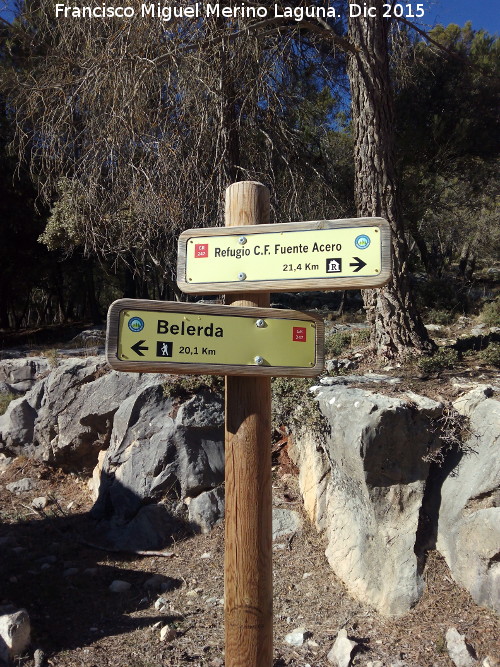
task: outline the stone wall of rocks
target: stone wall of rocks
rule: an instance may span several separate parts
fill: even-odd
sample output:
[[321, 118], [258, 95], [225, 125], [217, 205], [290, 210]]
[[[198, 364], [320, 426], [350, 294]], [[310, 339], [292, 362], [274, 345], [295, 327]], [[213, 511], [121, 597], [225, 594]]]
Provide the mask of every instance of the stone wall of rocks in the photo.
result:
[[[423, 590], [422, 567], [425, 548], [437, 546], [446, 559], [455, 580], [470, 591], [476, 602], [500, 611], [500, 401], [487, 397], [493, 393], [490, 388], [477, 388], [454, 403], [456, 412], [470, 418], [470, 434], [462, 449], [451, 449], [443, 467], [428, 462], [442, 445], [436, 422], [443, 412], [443, 404], [410, 393], [394, 398], [370, 391], [342, 386], [318, 386], [313, 389], [327, 424], [327, 435], [324, 442], [308, 433], [294, 440], [290, 453], [300, 470], [299, 481], [305, 509], [318, 531], [324, 534], [327, 542], [326, 555], [333, 569], [354, 596], [386, 615], [404, 615], [419, 598]], [[422, 532], [422, 521], [435, 523]], [[430, 542], [420, 543], [430, 534], [435, 536]]]
[[[500, 404], [489, 387], [478, 387], [454, 402], [456, 412], [469, 418], [470, 434], [463, 449], [450, 450], [442, 467], [428, 463], [442, 444], [435, 426], [443, 413], [443, 404], [402, 391], [396, 396], [350, 386], [345, 377], [327, 379], [313, 390], [327, 427], [326, 439], [308, 433], [295, 439], [289, 453], [299, 468], [299, 483], [307, 515], [325, 537], [328, 562], [353, 595], [385, 615], [403, 615], [419, 598], [423, 590], [422, 569], [424, 549], [438, 546], [458, 583], [468, 589], [476, 601], [500, 612]], [[0, 379], [11, 387], [24, 388], [27, 393], [12, 401], [0, 421], [0, 456], [6, 466], [10, 456], [22, 453], [73, 470], [94, 472], [90, 484], [96, 502], [92, 512], [108, 542], [121, 549], [154, 549], [163, 547], [165, 538], [180, 524], [208, 532], [224, 515], [223, 405], [220, 396], [206, 389], [180, 400], [165, 390], [165, 375], [116, 373], [108, 367], [102, 356], [61, 360], [53, 370], [40, 358], [0, 361]], [[282, 534], [284, 518], [275, 509], [273, 533]], [[357, 378], [357, 384], [382, 378], [373, 375]], [[426, 544], [421, 527], [427, 522], [427, 527]]]

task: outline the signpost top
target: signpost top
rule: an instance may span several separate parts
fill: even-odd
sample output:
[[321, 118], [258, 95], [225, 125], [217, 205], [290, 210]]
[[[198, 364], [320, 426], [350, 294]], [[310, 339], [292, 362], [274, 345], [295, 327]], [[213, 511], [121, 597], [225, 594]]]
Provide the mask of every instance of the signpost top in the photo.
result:
[[324, 325], [320, 319], [312, 315], [291, 310], [286, 310], [186, 303], [121, 299], [113, 303], [109, 308], [106, 348], [107, 360], [114, 369], [124, 371], [190, 374], [292, 376], [301, 377], [317, 376], [323, 369], [324, 355], [323, 349]]
[[232, 292], [269, 292], [350, 289], [379, 287], [389, 280], [391, 268], [390, 229], [387, 220], [372, 217], [338, 220], [332, 220], [186, 230], [179, 236], [178, 265], [178, 286], [186, 293], [213, 294]]

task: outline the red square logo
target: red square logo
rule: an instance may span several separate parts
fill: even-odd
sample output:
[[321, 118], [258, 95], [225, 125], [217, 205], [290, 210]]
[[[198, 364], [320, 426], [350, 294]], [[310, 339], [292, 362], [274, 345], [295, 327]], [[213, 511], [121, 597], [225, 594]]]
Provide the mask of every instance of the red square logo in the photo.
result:
[[208, 244], [195, 244], [195, 258], [199, 258], [208, 257]]
[[306, 328], [304, 327], [293, 327], [293, 341], [304, 342], [306, 342]]

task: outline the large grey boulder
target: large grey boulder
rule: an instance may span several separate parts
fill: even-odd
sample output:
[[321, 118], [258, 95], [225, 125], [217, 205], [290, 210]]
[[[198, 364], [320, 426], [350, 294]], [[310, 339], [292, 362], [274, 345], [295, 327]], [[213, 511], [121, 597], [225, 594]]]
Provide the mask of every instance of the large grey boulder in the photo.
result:
[[144, 374], [120, 373], [111, 370], [102, 357], [90, 357], [82, 359], [65, 359], [24, 396], [11, 402], [5, 414], [0, 417], [0, 447], [18, 453], [25, 453], [48, 462], [79, 470], [94, 467], [100, 450], [107, 447], [111, 433], [114, 415], [125, 398], [144, 386], [158, 381], [158, 377]]
[[35, 421], [37, 417], [37, 410], [33, 406], [29, 398], [23, 397], [11, 401], [4, 415], [0, 415], [0, 451], [5, 449], [10, 452], [19, 452], [25, 448], [32, 448], [33, 442]]
[[493, 392], [484, 387], [478, 387], [455, 402], [454, 407], [462, 414], [469, 417], [470, 436], [463, 452], [457, 454], [452, 469], [441, 486], [438, 530], [437, 535], [437, 548], [444, 556], [455, 580], [469, 590], [476, 603], [490, 607], [500, 613], [500, 401], [487, 397]]
[[[174, 507], [187, 498], [194, 503], [190, 518], [204, 531], [220, 519], [223, 512], [222, 494], [218, 492], [205, 495], [224, 481], [224, 453], [223, 408], [221, 396], [208, 391], [201, 391], [183, 402], [164, 396], [163, 385], [157, 384], [142, 389], [125, 399], [114, 417], [114, 424], [109, 447], [100, 465], [98, 497], [92, 511], [93, 517], [106, 522], [106, 532], [120, 548], [151, 549], [163, 546], [171, 533], [172, 522], [175, 522]], [[154, 501], [159, 503], [154, 510], [149, 509]]]
[[50, 365], [48, 359], [44, 357], [25, 357], [16, 359], [8, 359], [0, 361], [0, 383], [5, 383], [6, 387], [13, 393], [23, 393], [31, 389], [35, 382], [44, 374], [50, 370]]
[[408, 611], [421, 595], [423, 583], [415, 552], [416, 537], [420, 511], [429, 465], [424, 459], [426, 454], [438, 446], [437, 438], [429, 428], [429, 421], [441, 413], [441, 404], [411, 395], [407, 401], [360, 389], [332, 386], [314, 388], [320, 409], [327, 421], [327, 433], [323, 444], [308, 432], [296, 438], [290, 450], [291, 457], [299, 467], [299, 483], [306, 510], [318, 530], [325, 534], [327, 541], [326, 555], [331, 566], [354, 596], [386, 615], [401, 615]]

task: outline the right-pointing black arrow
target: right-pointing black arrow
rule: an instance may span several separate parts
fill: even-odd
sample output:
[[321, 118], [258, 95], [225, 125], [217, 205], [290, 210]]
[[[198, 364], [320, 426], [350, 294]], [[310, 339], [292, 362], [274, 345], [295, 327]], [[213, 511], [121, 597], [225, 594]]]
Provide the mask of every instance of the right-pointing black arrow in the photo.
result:
[[352, 267], [357, 267], [355, 268], [354, 268], [354, 272], [359, 272], [362, 268], [366, 266], [366, 262], [364, 262], [361, 258], [357, 257], [352, 258], [357, 261], [354, 263], [350, 263], [349, 266]]
[[144, 356], [142, 350], [148, 350], [149, 348], [141, 345], [146, 342], [144, 341], [146, 340], [140, 340], [132, 346], [131, 347], [131, 348], [136, 354], [140, 356]]

